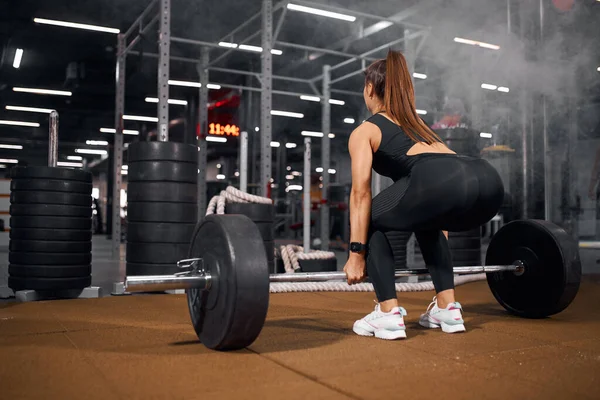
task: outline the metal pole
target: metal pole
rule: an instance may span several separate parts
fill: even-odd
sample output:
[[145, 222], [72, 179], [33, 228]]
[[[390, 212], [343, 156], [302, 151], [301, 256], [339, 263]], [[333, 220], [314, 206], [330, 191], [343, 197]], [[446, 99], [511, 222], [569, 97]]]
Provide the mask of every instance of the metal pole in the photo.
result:
[[169, 140], [168, 132], [169, 114], [169, 107], [168, 103], [169, 93], [169, 87], [168, 83], [169, 77], [170, 47], [170, 0], [160, 0], [160, 15], [159, 44], [158, 84], [158, 124], [159, 140], [164, 142]]
[[199, 133], [198, 138], [198, 166], [197, 191], [198, 216], [203, 217], [206, 211], [207, 199], [206, 171], [207, 169], [207, 145], [206, 138], [208, 131], [208, 88], [209, 72], [207, 68], [209, 61], [209, 48], [201, 48], [200, 62], [198, 66], [199, 79], [201, 86], [199, 89], [198, 114]]
[[331, 87], [330, 82], [331, 74], [329, 65], [323, 66], [322, 97], [322, 130], [323, 134], [322, 143], [322, 166], [323, 170], [321, 214], [321, 249], [325, 251], [329, 249], [329, 206], [328, 202], [329, 184], [330, 150], [330, 141], [329, 134], [331, 130], [331, 106], [329, 102], [330, 98], [330, 91]]
[[49, 127], [49, 145], [48, 162], [48, 166], [54, 168], [57, 166], [58, 150], [58, 128], [59, 116], [57, 111], [53, 110], [50, 114]]
[[267, 197], [270, 192], [272, 170], [271, 149], [270, 145], [272, 138], [272, 118], [271, 114], [272, 106], [272, 56], [271, 52], [273, 43], [272, 36], [273, 14], [273, 10], [272, 0], [262, 0], [262, 44], [261, 71], [262, 79], [261, 102], [261, 121], [260, 125], [261, 147], [261, 195]]
[[528, 97], [527, 92], [523, 89], [520, 96], [521, 129], [522, 162], [522, 194], [523, 202], [522, 219], [528, 219], [529, 201], [529, 135], [528, 112]]
[[115, 129], [113, 149], [113, 170], [112, 217], [112, 226], [111, 230], [112, 240], [112, 258], [120, 258], [121, 238], [121, 212], [120, 197], [122, 182], [122, 177], [121, 173], [123, 162], [123, 120], [125, 96], [125, 82], [126, 78], [125, 73], [126, 55], [123, 53], [125, 49], [125, 39], [124, 35], [118, 34], [115, 92]]
[[303, 201], [303, 244], [304, 252], [307, 253], [310, 251], [310, 228], [311, 186], [311, 138], [306, 137], [304, 140], [305, 151], [304, 149], [304, 183], [303, 192], [304, 196]]
[[248, 132], [242, 130], [240, 140], [240, 190], [243, 192], [247, 192], [248, 172]]
[[[550, 222], [551, 218], [552, 202], [550, 180], [550, 174], [549, 153], [550, 153], [548, 137], [547, 110], [547, 98], [545, 94], [542, 94], [542, 101], [541, 105], [542, 109], [542, 120], [543, 146], [543, 157], [544, 179], [544, 219]], [[544, 48], [544, 4], [543, 0], [539, 0], [540, 34], [540, 40], [541, 48]]]

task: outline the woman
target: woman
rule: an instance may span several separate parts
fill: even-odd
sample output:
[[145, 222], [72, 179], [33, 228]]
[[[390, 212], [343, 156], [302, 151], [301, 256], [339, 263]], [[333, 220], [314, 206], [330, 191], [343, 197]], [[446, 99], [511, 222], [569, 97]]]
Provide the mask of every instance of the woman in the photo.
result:
[[[374, 311], [355, 323], [353, 329], [356, 334], [384, 339], [398, 339], [406, 337], [404, 321], [405, 309], [399, 306], [395, 290], [394, 265], [393, 254], [384, 232], [389, 231], [414, 231], [437, 294], [419, 322], [424, 327], [439, 328], [448, 333], [465, 331], [460, 304], [455, 300], [453, 266], [447, 240], [447, 231], [459, 231], [473, 229], [491, 219], [501, 207], [504, 191], [500, 176], [490, 164], [481, 159], [459, 155], [449, 149], [437, 135], [425, 125], [416, 112], [413, 87], [406, 61], [401, 53], [390, 51], [386, 59], [376, 61], [367, 68], [363, 95], [367, 108], [373, 115], [352, 133], [349, 140], [349, 150], [352, 162], [352, 188], [350, 200], [351, 252], [344, 269], [349, 284], [361, 282], [368, 276], [373, 283], [378, 301]], [[382, 175], [391, 178], [395, 183], [371, 199], [371, 169]]]

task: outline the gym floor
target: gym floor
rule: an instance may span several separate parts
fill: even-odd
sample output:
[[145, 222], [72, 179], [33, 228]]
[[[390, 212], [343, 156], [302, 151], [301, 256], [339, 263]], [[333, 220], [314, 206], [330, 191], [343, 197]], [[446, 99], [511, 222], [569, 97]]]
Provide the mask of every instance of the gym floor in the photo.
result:
[[[8, 399], [107, 399], [189, 399], [193, 398], [326, 399], [434, 398], [441, 395], [446, 399], [470, 398], [475, 399], [599, 399], [600, 394], [600, 280], [597, 275], [586, 275], [577, 298], [565, 312], [544, 320], [529, 320], [510, 316], [492, 297], [486, 282], [470, 283], [456, 288], [463, 306], [468, 331], [463, 334], [449, 335], [419, 327], [416, 321], [432, 299], [433, 292], [401, 293], [401, 303], [408, 310], [406, 340], [390, 342], [355, 336], [351, 330], [352, 322], [372, 310], [374, 293], [302, 293], [272, 294], [266, 325], [258, 339], [249, 349], [226, 353], [210, 351], [198, 342], [189, 321], [185, 295], [161, 294], [106, 297], [100, 299], [43, 301], [28, 303], [0, 302], [0, 397]], [[94, 277], [96, 285], [120, 268], [103, 261], [103, 254], [95, 252]], [[595, 261], [597, 253], [581, 250], [584, 263]]]

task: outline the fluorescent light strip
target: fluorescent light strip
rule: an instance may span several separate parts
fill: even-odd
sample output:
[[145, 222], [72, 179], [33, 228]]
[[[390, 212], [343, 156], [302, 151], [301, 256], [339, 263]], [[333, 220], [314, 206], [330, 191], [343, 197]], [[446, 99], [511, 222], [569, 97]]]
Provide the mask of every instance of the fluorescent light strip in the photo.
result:
[[226, 178], [225, 175], [221, 174], [217, 174], [216, 177], [216, 179], [220, 180], [224, 180]]
[[294, 175], [286, 175], [286, 180], [292, 180], [296, 177]]
[[20, 48], [16, 49], [14, 58], [13, 63], [13, 67], [17, 70], [20, 66], [22, 59], [23, 53], [23, 49], [18, 49]]
[[38, 94], [57, 95], [68, 96], [72, 96], [72, 92], [68, 91], [52, 90], [48, 89], [30, 88], [17, 87], [13, 87], [13, 91], [17, 92], [21, 92]]
[[297, 144], [295, 143], [286, 143], [285, 147], [289, 149], [292, 149], [297, 147]]
[[481, 88], [489, 90], [496, 90], [498, 87], [495, 85], [484, 83], [482, 85], [481, 83]]
[[302, 176], [302, 173], [298, 171], [293, 171], [290, 173], [294, 176]]
[[0, 148], [5, 149], [14, 149], [19, 150], [23, 149], [23, 146], [21, 145], [3, 144], [0, 144]]
[[427, 111], [425, 110], [420, 109], [416, 109], [417, 114], [422, 115], [426, 115], [427, 113]]
[[492, 138], [492, 134], [491, 133], [481, 132], [480, 135], [481, 138]]
[[128, 170], [128, 165], [122, 165], [122, 170]]
[[[186, 100], [168, 99], [168, 104], [175, 105], [180, 105], [187, 106], [188, 102]], [[151, 97], [146, 97], [145, 100], [146, 102], [151, 103], [158, 103], [160, 99]]]
[[58, 161], [57, 164], [57, 166], [62, 167], [79, 167], [79, 168], [83, 167], [83, 163], [67, 162], [62, 161]]
[[238, 44], [237, 43], [227, 42], [218, 42], [219, 46], [229, 48], [237, 48], [238, 46]]
[[67, 160], [75, 161], [79, 161], [83, 160], [83, 157], [79, 156], [67, 156]]
[[[600, 65], [598, 68], [597, 66], [597, 71], [600, 72]], [[600, 1], [600, 0], [597, 0], [599, 1]]]
[[[168, 80], [168, 84], [173, 86], [177, 86], [190, 87], [199, 88], [202, 86], [201, 83], [197, 82], [188, 81], [172, 80]], [[210, 84], [211, 83], [207, 84], [207, 89], [215, 89], [217, 90], [221, 88], [221, 86], [217, 84]]]
[[223, 143], [227, 142], [227, 138], [211, 136], [207, 136], [206, 139], [207, 142], [216, 142]]
[[120, 30], [115, 28], [111, 28], [92, 25], [86, 24], [61, 21], [39, 18], [33, 18], [34, 22], [41, 24], [53, 25], [58, 26], [96, 31], [116, 34], [120, 33]]
[[331, 174], [336, 174], [337, 171], [334, 169], [328, 169], [328, 173]]
[[[319, 102], [321, 101], [320, 97], [317, 96], [301, 95], [299, 99], [307, 101]], [[331, 99], [329, 101], [330, 104], [339, 105], [345, 105], [345, 101], [341, 100]]]
[[455, 42], [465, 44], [491, 49], [495, 50], [499, 50], [500, 46], [468, 39], [461, 38], [459, 37], [455, 37], [454, 40]]
[[302, 191], [303, 189], [304, 188], [300, 185], [290, 185], [286, 188], [286, 192], [293, 191]]
[[[322, 132], [308, 131], [302, 131], [301, 134], [302, 136], [317, 137], [323, 137], [323, 133]], [[329, 132], [328, 137], [332, 139], [335, 138], [335, 134]]]
[[49, 114], [53, 111], [52, 109], [40, 108], [30, 107], [14, 106], [9, 105], [5, 106], [6, 110], [19, 111], [30, 112], [45, 113]]
[[[260, 46], [249, 45], [243, 44], [241, 44], [237, 47], [241, 50], [243, 50], [255, 52], [262, 52], [263, 48]], [[271, 54], [276, 55], [282, 55], [284, 51], [277, 49], [271, 49]]]
[[107, 151], [106, 150], [86, 149], [75, 149], [75, 152], [81, 154], [100, 155], [107, 155]]
[[500, 92], [504, 92], [507, 93], [509, 92], [509, 88], [507, 87], [498, 87], [498, 89], [496, 89]]
[[337, 105], [345, 105], [345, 101], [341, 100], [331, 99], [329, 101], [330, 104]]
[[304, 114], [300, 113], [291, 112], [285, 111], [275, 110], [271, 110], [271, 115], [277, 116], [281, 116], [295, 118], [304, 118]]
[[415, 78], [422, 79], [426, 79], [427, 77], [427, 75], [426, 74], [418, 73], [414, 72], [416, 73], [413, 73], [413, 77]]
[[281, 144], [279, 143], [281, 142], [271, 141], [270, 144], [271, 147], [275, 147], [276, 148], [280, 147]]
[[0, 159], [0, 163], [14, 163], [14, 164], [18, 163], [18, 160], [16, 159]]
[[349, 124], [353, 124], [355, 123], [355, 119], [353, 118], [345, 118], [343, 122]]
[[[132, 135], [139, 135], [139, 131], [135, 130], [130, 130], [124, 129], [123, 132], [123, 134]], [[112, 128], [100, 128], [100, 132], [105, 133], [116, 133], [116, 129]]]
[[142, 121], [151, 122], [158, 122], [158, 118], [156, 117], [141, 116], [131, 115], [123, 115], [123, 119], [126, 120]]
[[354, 16], [333, 12], [323, 10], [315, 8], [303, 6], [291, 3], [288, 2], [287, 9], [295, 11], [303, 12], [316, 15], [352, 22], [356, 21], [356, 17]]
[[20, 121], [0, 120], [0, 125], [9, 125], [16, 126], [35, 127], [39, 127], [40, 125], [39, 123], [27, 122]]
[[93, 145], [104, 146], [108, 145], [108, 143], [107, 141], [99, 140], [86, 140], [86, 145]]
[[318, 173], [322, 173], [323, 172], [323, 168], [322, 167], [318, 167], [314, 170]]

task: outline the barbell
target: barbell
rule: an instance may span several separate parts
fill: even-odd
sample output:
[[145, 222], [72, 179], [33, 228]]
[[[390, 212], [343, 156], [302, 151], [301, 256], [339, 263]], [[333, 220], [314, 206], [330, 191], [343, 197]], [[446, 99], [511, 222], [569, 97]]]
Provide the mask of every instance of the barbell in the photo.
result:
[[[182, 272], [172, 275], [126, 276], [125, 287], [127, 292], [144, 292], [186, 289], [188, 306], [192, 323], [198, 338], [206, 347], [216, 350], [233, 350], [247, 347], [255, 341], [265, 323], [269, 301], [269, 282], [314, 282], [346, 279], [345, 272], [330, 272], [269, 274], [267, 259], [262, 239], [256, 225], [245, 215], [207, 215], [196, 227], [191, 242], [187, 259], [177, 262]], [[563, 311], [572, 301], [578, 292], [581, 276], [581, 266], [577, 243], [565, 230], [547, 221], [537, 220], [519, 220], [503, 225], [493, 237], [488, 248], [484, 266], [454, 267], [454, 274], [486, 273], [488, 284], [496, 300], [509, 312], [527, 318], [543, 318]], [[428, 274], [427, 269], [397, 270], [396, 277]]]

